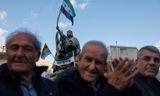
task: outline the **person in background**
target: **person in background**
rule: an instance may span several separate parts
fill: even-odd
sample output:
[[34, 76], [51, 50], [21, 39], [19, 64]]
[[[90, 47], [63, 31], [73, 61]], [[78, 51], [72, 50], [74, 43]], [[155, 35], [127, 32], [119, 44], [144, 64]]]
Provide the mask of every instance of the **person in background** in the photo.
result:
[[159, 71], [160, 61], [160, 53], [158, 49], [158, 48], [155, 47], [150, 45], [149, 45], [142, 47], [138, 52], [137, 58], [138, 72], [140, 72], [136, 75], [135, 79], [135, 82], [141, 90], [143, 95], [144, 96], [160, 96], [160, 82], [156, 79], [156, 75], [157, 75]]
[[84, 45], [84, 46], [81, 52], [78, 57], [78, 69], [66, 74], [59, 79], [57, 80], [58, 90], [59, 96], [141, 96], [141, 92], [140, 91], [132, 81], [134, 76], [136, 75], [136, 72], [131, 72], [131, 70], [134, 66], [135, 65], [133, 61], [126, 59], [118, 59], [114, 61], [112, 61], [118, 65], [112, 71], [110, 67], [109, 67], [107, 71], [105, 70], [107, 66], [107, 63], [106, 63], [108, 55], [108, 51], [106, 47], [102, 42], [93, 40], [88, 42]]
[[39, 59], [41, 52], [41, 44], [37, 37], [32, 33], [26, 29], [20, 29], [10, 34], [9, 34], [6, 40], [6, 49], [7, 63], [1, 65], [0, 68], [0, 95], [3, 96], [54, 96], [55, 93], [53, 88], [55, 84], [54, 82], [48, 79], [41, 77], [41, 73], [47, 68], [41, 67], [36, 67], [36, 63]]

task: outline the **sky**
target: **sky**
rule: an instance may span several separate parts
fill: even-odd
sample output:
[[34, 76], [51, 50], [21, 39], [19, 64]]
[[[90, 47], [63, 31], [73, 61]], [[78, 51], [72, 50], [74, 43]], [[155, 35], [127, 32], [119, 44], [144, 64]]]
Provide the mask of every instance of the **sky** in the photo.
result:
[[[74, 25], [72, 26], [70, 21], [62, 14], [60, 16], [59, 25], [61, 30], [66, 34], [66, 30], [72, 30], [75, 37], [79, 40], [81, 49], [85, 42], [91, 40], [99, 40], [103, 42], [108, 46], [112, 45], [116, 45], [137, 47], [138, 49], [146, 45], [152, 45], [156, 46], [160, 49], [160, 0], [70, 0], [74, 7], [76, 15], [74, 19]], [[20, 28], [26, 28], [36, 34], [40, 39], [43, 45], [46, 43], [53, 54], [55, 54], [55, 35], [57, 31], [56, 28], [56, 24], [59, 11], [61, 5], [63, 0], [0, 0], [0, 49], [5, 44], [5, 38], [9, 33], [14, 31]]]

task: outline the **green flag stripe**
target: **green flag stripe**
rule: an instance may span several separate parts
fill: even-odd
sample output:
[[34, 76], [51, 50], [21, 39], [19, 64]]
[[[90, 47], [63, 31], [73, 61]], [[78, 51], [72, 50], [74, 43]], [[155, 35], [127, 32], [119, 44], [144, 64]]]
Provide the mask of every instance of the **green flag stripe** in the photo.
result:
[[68, 59], [74, 56], [72, 55], [74, 54], [71, 50], [71, 52], [66, 53], [64, 57], [60, 58], [58, 57], [60, 56], [55, 56], [55, 61], [67, 60]]
[[74, 9], [70, 1], [68, 0], [64, 0], [64, 1], [67, 5], [72, 11], [73, 17], [77, 16], [75, 14], [75, 13]]

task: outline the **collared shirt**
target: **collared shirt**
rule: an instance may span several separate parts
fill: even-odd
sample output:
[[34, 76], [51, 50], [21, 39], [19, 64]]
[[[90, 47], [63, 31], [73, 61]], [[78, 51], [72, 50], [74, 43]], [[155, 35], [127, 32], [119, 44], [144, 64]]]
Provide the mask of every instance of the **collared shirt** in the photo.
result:
[[20, 87], [23, 93], [23, 96], [38, 96], [36, 91], [34, 87], [33, 88], [32, 84], [28, 85], [20, 84]]

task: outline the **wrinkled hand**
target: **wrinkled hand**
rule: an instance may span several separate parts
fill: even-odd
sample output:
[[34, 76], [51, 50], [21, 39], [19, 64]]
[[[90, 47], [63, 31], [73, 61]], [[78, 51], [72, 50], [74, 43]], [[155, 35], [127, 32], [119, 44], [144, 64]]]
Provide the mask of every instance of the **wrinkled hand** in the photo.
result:
[[[109, 64], [108, 69], [106, 73], [104, 73], [104, 78], [105, 76], [108, 80], [108, 83], [114, 87], [118, 90], [121, 91], [125, 88], [132, 86], [133, 82], [133, 77], [136, 75], [137, 71], [136, 69], [136, 71], [132, 71], [136, 64], [133, 60], [130, 60], [126, 58], [124, 59], [120, 58], [118, 59], [114, 59], [112, 62], [112, 64]], [[114, 66], [114, 70], [113, 68]]]

